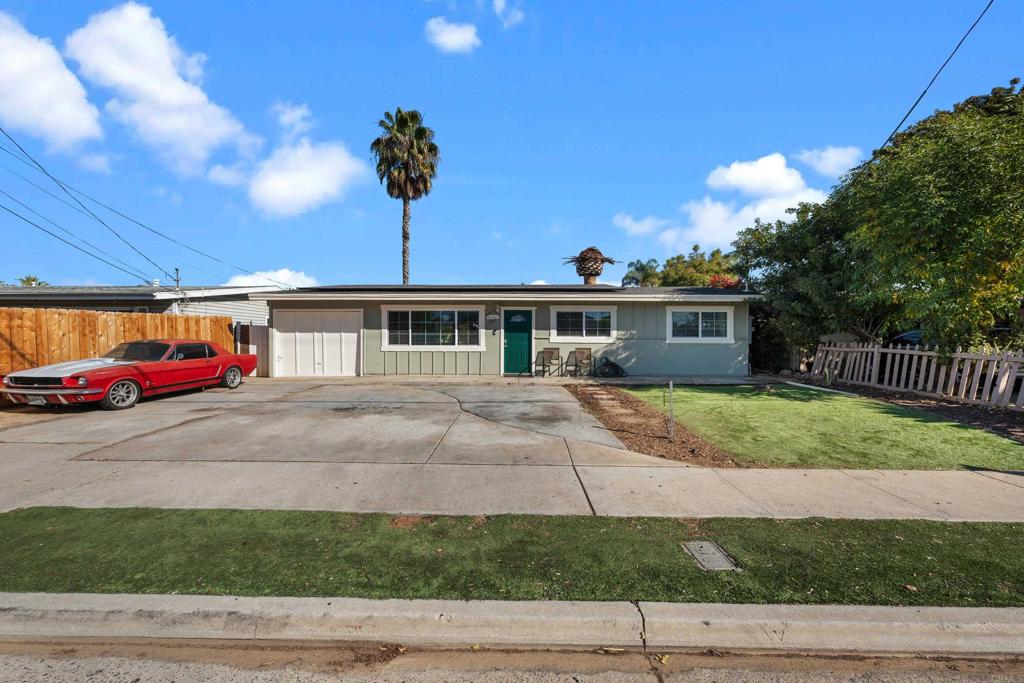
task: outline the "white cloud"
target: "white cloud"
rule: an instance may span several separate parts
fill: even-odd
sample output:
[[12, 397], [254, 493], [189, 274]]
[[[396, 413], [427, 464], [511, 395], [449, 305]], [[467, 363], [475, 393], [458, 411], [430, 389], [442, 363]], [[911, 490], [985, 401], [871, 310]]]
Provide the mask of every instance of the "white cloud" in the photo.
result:
[[737, 161], [727, 166], [719, 166], [708, 175], [707, 184], [712, 189], [737, 191], [754, 196], [747, 200], [726, 200], [709, 195], [683, 203], [679, 209], [681, 217], [675, 220], [651, 215], [639, 220], [625, 213], [617, 213], [611, 221], [633, 236], [653, 236], [668, 250], [673, 252], [688, 251], [693, 244], [700, 244], [704, 249], [728, 248], [739, 231], [752, 225], [757, 217], [766, 222], [787, 218], [787, 209], [804, 202], [823, 202], [827, 196], [825, 192], [808, 186], [799, 171], [788, 166], [785, 157], [778, 152], [750, 161]]
[[149, 7], [131, 1], [112, 9], [91, 16], [85, 26], [72, 33], [66, 40], [66, 54], [78, 63], [83, 76], [89, 80], [114, 91], [115, 95], [106, 105], [106, 109], [114, 118], [131, 127], [143, 142], [155, 150], [170, 166], [183, 175], [197, 175], [202, 173], [211, 154], [221, 147], [232, 146], [242, 155], [252, 154], [260, 143], [226, 108], [211, 102], [201, 85], [205, 55], [185, 53]]
[[309, 287], [316, 286], [320, 283], [313, 277], [302, 271], [294, 271], [288, 268], [282, 268], [277, 270], [263, 271], [257, 271], [253, 274], [235, 275], [224, 284], [230, 286], [268, 286], [282, 283], [297, 287]]
[[694, 243], [706, 248], [728, 248], [740, 230], [752, 226], [756, 217], [768, 222], [786, 218], [788, 210], [803, 202], [821, 202], [827, 197], [825, 192], [811, 188], [805, 188], [797, 192], [769, 197], [762, 197], [745, 204], [739, 204], [720, 201], [708, 196], [684, 203], [679, 209], [686, 218], [683, 225], [672, 227], [661, 232], [658, 236], [659, 241], [667, 248], [674, 251], [688, 250]]
[[295, 142], [284, 142], [266, 159], [259, 164], [249, 186], [249, 197], [253, 204], [266, 214], [277, 217], [295, 216], [341, 198], [350, 185], [367, 172], [367, 164], [354, 156], [339, 142], [312, 143], [307, 137]]
[[21, 130], [44, 141], [50, 150], [65, 150], [85, 141], [100, 138], [102, 134], [97, 109], [88, 101], [85, 89], [64, 63], [59, 53], [49, 40], [42, 39], [30, 33], [10, 15], [0, 12], [0, 44], [3, 54], [0, 60], [0, 121], [9, 128]]
[[509, 7], [507, 0], [493, 0], [493, 9], [495, 14], [501, 22], [504, 28], [509, 29], [521, 23], [526, 16], [520, 7]]
[[290, 102], [277, 102], [271, 107], [271, 111], [276, 117], [286, 140], [292, 140], [312, 130], [313, 124], [311, 111], [306, 104], [296, 105]]
[[109, 156], [104, 154], [87, 154], [78, 158], [78, 165], [87, 170], [104, 174], [111, 174], [111, 161]]
[[447, 21], [444, 17], [438, 17], [430, 18], [425, 25], [425, 33], [428, 41], [443, 52], [458, 53], [468, 53], [482, 44], [477, 34], [476, 26], [469, 23], [456, 23]]
[[862, 150], [855, 146], [828, 146], [820, 149], [808, 149], [802, 150], [796, 154], [795, 158], [809, 166], [820, 174], [831, 177], [838, 177], [855, 165], [862, 158]]
[[221, 185], [231, 187], [243, 186], [247, 181], [248, 175], [245, 169], [239, 165], [233, 165], [229, 166], [220, 164], [214, 164], [208, 171], [206, 175], [208, 181]]
[[670, 222], [666, 219], [651, 215], [638, 219], [627, 213], [619, 212], [614, 215], [612, 219], [613, 225], [624, 230], [630, 235], [646, 235], [669, 226]]
[[752, 161], [735, 161], [727, 167], [719, 166], [712, 171], [707, 178], [707, 185], [713, 189], [730, 190], [738, 190], [747, 194], [762, 195], [776, 195], [797, 192], [807, 187], [799, 171], [788, 166], [784, 155], [776, 152]]
[[542, 279], [538, 279], [528, 283], [531, 285], [545, 285], [549, 284], [546, 280]]

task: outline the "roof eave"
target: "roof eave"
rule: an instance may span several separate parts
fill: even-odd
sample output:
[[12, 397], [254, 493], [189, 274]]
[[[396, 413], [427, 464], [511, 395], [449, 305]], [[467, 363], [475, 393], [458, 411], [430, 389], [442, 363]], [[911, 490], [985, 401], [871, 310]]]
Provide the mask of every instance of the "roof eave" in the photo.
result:
[[533, 293], [525, 292], [411, 292], [405, 293], [383, 292], [300, 292], [253, 294], [250, 299], [256, 301], [455, 301], [582, 301], [607, 302], [717, 302], [757, 300], [763, 298], [761, 294], [750, 292], [724, 294], [690, 294], [684, 293], [634, 294], [624, 295], [619, 292], [592, 292], [537, 292]]

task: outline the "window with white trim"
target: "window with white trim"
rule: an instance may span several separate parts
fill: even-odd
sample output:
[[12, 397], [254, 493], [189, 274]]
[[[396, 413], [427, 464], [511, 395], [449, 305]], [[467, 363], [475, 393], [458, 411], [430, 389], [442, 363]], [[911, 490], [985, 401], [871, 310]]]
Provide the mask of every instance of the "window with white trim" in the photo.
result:
[[385, 317], [383, 347], [413, 349], [421, 348], [442, 349], [471, 349], [478, 350], [482, 348], [480, 329], [483, 311], [476, 307], [469, 309], [388, 308], [383, 311]]
[[550, 331], [552, 341], [609, 342], [613, 340], [615, 335], [615, 309], [611, 307], [578, 308], [570, 307], [552, 307], [551, 314], [551, 327]]
[[666, 311], [666, 341], [670, 343], [704, 342], [709, 343], [731, 343], [733, 339], [733, 307], [696, 307], [692, 308], [668, 307]]

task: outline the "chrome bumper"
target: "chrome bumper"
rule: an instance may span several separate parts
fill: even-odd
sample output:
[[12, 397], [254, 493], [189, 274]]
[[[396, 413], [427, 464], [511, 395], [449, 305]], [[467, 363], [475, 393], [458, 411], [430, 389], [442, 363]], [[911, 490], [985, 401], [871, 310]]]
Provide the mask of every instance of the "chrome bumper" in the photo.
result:
[[4, 387], [0, 389], [0, 394], [5, 394], [16, 403], [24, 402], [28, 402], [27, 396], [55, 396], [60, 404], [68, 405], [71, 402], [64, 396], [79, 397], [90, 395], [95, 395], [103, 393], [103, 389], [97, 388], [72, 388], [56, 387], [48, 389], [46, 388], [22, 388]]
[[74, 395], [91, 395], [101, 393], [103, 390], [99, 388], [75, 388], [67, 387], [37, 388], [5, 387], [0, 389], [0, 393], [22, 395], [53, 395], [57, 394]]

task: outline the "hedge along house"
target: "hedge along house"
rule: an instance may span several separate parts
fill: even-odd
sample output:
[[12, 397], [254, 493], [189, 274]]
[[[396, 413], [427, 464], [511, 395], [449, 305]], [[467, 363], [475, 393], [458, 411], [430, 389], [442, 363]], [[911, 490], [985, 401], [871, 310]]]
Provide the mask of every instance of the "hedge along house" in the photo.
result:
[[558, 347], [562, 360], [577, 348], [589, 348], [594, 359], [606, 356], [633, 375], [693, 376], [740, 376], [748, 374], [748, 348], [751, 337], [749, 302], [760, 296], [746, 291], [700, 287], [664, 288], [619, 287], [604, 285], [490, 285], [468, 286], [380, 285], [376, 286], [329, 286], [256, 294], [251, 298], [268, 301], [270, 312], [270, 376], [443, 375], [531, 375], [539, 350]]

